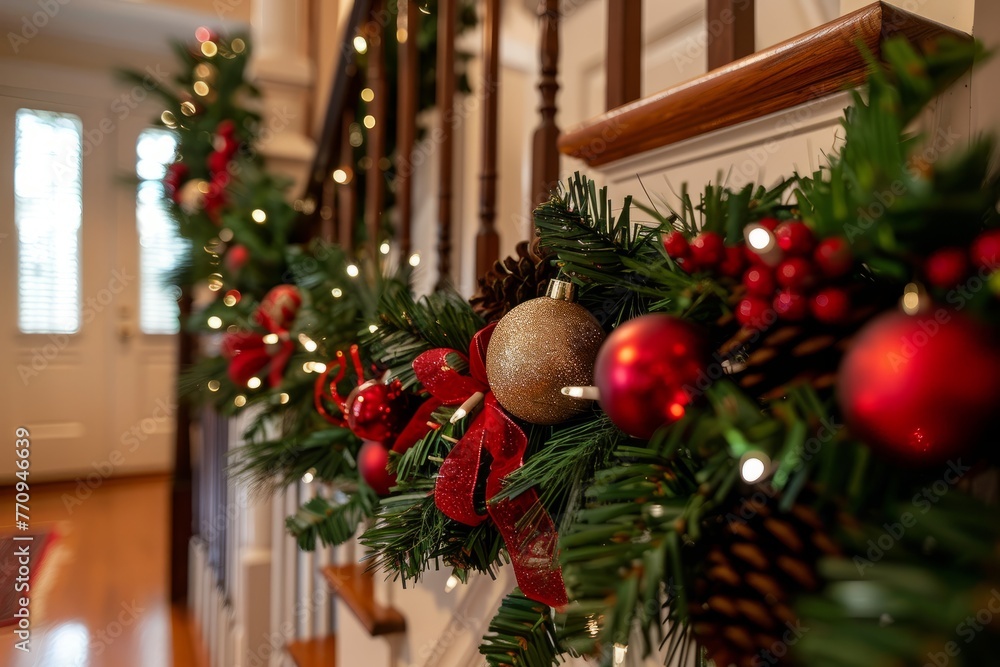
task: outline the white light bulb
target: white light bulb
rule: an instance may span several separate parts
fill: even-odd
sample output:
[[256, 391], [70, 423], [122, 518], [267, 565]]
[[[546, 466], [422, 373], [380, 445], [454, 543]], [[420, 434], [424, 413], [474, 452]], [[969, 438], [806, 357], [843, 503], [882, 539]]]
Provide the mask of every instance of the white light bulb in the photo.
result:
[[764, 250], [768, 248], [773, 241], [773, 236], [770, 231], [763, 227], [758, 226], [752, 229], [748, 234], [747, 239], [750, 246], [757, 250]]
[[380, 246], [380, 250], [381, 254], [386, 255], [388, 255], [391, 249], [391, 245], [387, 242], [383, 242]]
[[267, 217], [266, 212], [261, 209], [254, 209], [251, 214], [252, 219], [259, 224], [266, 222]]
[[220, 317], [216, 316], [210, 316], [207, 321], [208, 326], [213, 329], [219, 329], [222, 325], [222, 321]]
[[251, 377], [247, 382], [248, 388], [252, 389], [256, 389], [260, 387], [262, 383], [261, 379], [258, 377]]
[[762, 479], [765, 475], [770, 465], [770, 461], [768, 457], [761, 452], [752, 452], [743, 456], [740, 463], [740, 473], [743, 480], [748, 483], [754, 483]]
[[359, 275], [360, 271], [357, 265], [353, 264], [349, 264], [346, 268], [346, 272], [350, 277], [354, 278]]
[[275, 344], [279, 342], [279, 338], [278, 334], [274, 333], [270, 333], [263, 336], [262, 340], [265, 344], [270, 345]]
[[420, 257], [418, 253], [414, 253], [409, 257], [408, 261], [411, 266], [415, 267], [419, 265], [420, 261]]
[[339, 288], [333, 288], [331, 291], [332, 296], [335, 298], [339, 298], [343, 295], [343, 291]]

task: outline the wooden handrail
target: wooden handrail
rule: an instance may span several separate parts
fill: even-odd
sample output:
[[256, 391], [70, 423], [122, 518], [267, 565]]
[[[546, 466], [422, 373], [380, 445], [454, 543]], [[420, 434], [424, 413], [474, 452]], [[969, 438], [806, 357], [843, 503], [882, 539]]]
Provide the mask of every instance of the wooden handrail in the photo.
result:
[[564, 133], [559, 141], [560, 152], [583, 160], [590, 166], [601, 165], [793, 107], [864, 83], [868, 66], [859, 48], [859, 43], [877, 57], [881, 57], [881, 43], [889, 36], [904, 35], [919, 48], [942, 35], [968, 37], [962, 33], [883, 3], [878, 2], [789, 40], [647, 98], [605, 113]]
[[371, 636], [376, 636], [404, 632], [406, 628], [406, 620], [399, 611], [391, 607], [384, 607], [376, 603], [374, 596], [372, 573], [365, 571], [364, 565], [354, 564], [324, 567], [321, 572], [331, 588], [352, 612], [359, 622]]

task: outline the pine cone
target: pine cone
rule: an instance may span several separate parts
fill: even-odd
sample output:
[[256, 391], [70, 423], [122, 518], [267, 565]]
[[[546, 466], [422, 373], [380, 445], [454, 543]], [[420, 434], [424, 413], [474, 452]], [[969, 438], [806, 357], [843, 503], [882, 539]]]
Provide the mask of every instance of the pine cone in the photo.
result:
[[[784, 394], [787, 386], [794, 384], [808, 384], [817, 389], [825, 389], [833, 386], [841, 358], [849, 347], [856, 332], [877, 313], [892, 306], [898, 295], [880, 292], [873, 286], [856, 286], [851, 293], [853, 307], [847, 321], [837, 326], [824, 324], [812, 319], [797, 323], [779, 321], [762, 331], [741, 329], [731, 314], [718, 322], [718, 326], [734, 333], [719, 347], [720, 357], [729, 359], [734, 371], [734, 378], [742, 388], [762, 399], [780, 398]], [[740, 300], [746, 291], [741, 288], [733, 293], [733, 306]]]
[[558, 275], [558, 268], [552, 265], [552, 254], [539, 247], [537, 236], [531, 242], [523, 241], [516, 246], [517, 257], [508, 257], [501, 261], [497, 261], [484, 277], [479, 279], [479, 288], [476, 294], [470, 301], [474, 310], [488, 322], [497, 321], [514, 307], [525, 301], [544, 295], [550, 279]]
[[737, 511], [727, 517], [728, 523], [707, 554], [703, 573], [698, 579], [689, 609], [691, 624], [695, 636], [717, 667], [751, 667], [762, 664], [792, 665], [788, 655], [790, 647], [800, 636], [798, 620], [791, 606], [794, 595], [817, 591], [821, 585], [815, 564], [821, 557], [838, 553], [836, 545], [823, 530], [824, 523], [815, 510], [797, 503], [789, 512], [778, 512], [776, 498], [762, 503], [744, 500]]

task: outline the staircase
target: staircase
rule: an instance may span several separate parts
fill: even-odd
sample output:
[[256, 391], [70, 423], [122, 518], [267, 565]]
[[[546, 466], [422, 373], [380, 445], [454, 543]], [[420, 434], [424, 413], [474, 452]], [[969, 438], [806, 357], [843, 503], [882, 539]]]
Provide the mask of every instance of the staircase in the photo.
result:
[[[878, 2], [757, 53], [746, 37], [754, 34], [753, 12], [737, 12], [707, 52], [709, 73], [640, 99], [643, 61], [641, 3], [635, 0], [610, 0], [607, 5], [606, 112], [560, 133], [556, 126], [561, 22], [577, 21], [560, 13], [558, 0], [539, 2], [537, 56], [542, 66], [528, 78], [537, 85], [539, 110], [530, 159], [522, 159], [525, 214], [565, 172], [580, 166], [610, 186], [612, 198], [640, 192], [640, 180], [656, 193], [685, 181], [707, 182], [728, 171], [731, 186], [815, 167], [821, 151], [834, 143], [849, 89], [862, 82], [866, 66], [855, 50], [859, 40], [877, 57], [885, 38], [902, 33], [919, 45], [950, 29]], [[481, 575], [459, 585], [447, 571], [429, 572], [417, 586], [406, 589], [364, 569], [362, 545], [356, 543], [301, 554], [284, 531], [284, 519], [319, 487], [300, 483], [266, 500], [251, 500], [247, 490], [226, 479], [220, 464], [243, 428], [209, 419], [202, 429], [201, 464], [196, 483], [196, 514], [203, 526], [191, 543], [190, 600], [216, 666], [467, 667], [484, 664], [476, 648], [502, 598], [514, 587], [510, 569], [501, 570], [496, 581]], [[461, 224], [468, 216], [455, 216], [469, 164], [458, 162], [463, 150], [453, 142], [474, 140], [441, 121], [457, 104], [448, 78], [455, 61], [454, 0], [440, 0], [439, 26], [442, 36], [438, 61], [448, 65], [439, 75], [435, 167], [401, 175], [395, 185], [398, 254], [403, 258], [421, 247], [437, 260], [426, 287], [482, 274], [500, 255], [501, 240], [515, 241], [498, 221], [498, 210], [508, 205], [497, 193], [504, 142], [527, 140], [500, 136], [501, 87], [486, 85], [477, 93], [479, 142], [475, 225]], [[385, 90], [385, 46], [369, 38], [368, 68], [363, 73], [354, 61], [353, 38], [368, 31], [381, 6], [380, 0], [357, 0], [344, 28], [342, 56], [306, 194], [318, 202], [312, 222], [315, 234], [355, 249], [354, 214], [363, 209], [369, 233], [377, 229], [386, 200], [385, 182], [374, 170], [363, 193], [342, 171], [351, 155], [349, 132], [352, 99], [362, 87]], [[479, 85], [504, 79], [520, 35], [504, 38], [500, 1], [483, 3]], [[413, 39], [399, 47], [398, 145], [407, 165], [429, 147], [418, 142], [413, 83], [418, 72]], [[969, 130], [969, 92], [960, 88], [923, 121], [929, 132], [945, 126]], [[375, 171], [385, 151], [385, 105], [371, 110], [377, 116], [367, 154]], [[700, 17], [708, 23], [747, 2], [708, 1]], [[414, 33], [417, 21], [428, 20], [411, 0], [400, 14], [400, 29]], [[647, 660], [626, 653], [618, 665], [662, 665], [662, 655]], [[432, 198], [439, 204], [435, 212], [423, 206]], [[474, 252], [453, 253], [453, 244]], [[597, 12], [592, 2], [579, 12]]]

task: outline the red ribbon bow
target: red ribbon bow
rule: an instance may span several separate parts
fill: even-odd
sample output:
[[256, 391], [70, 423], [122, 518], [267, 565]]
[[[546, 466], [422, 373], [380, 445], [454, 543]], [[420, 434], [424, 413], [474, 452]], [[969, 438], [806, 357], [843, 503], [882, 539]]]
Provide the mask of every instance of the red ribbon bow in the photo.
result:
[[265, 343], [263, 334], [248, 331], [227, 334], [222, 341], [222, 355], [229, 361], [228, 374], [231, 380], [238, 386], [245, 386], [252, 377], [259, 376], [266, 370], [268, 374], [268, 380], [271, 387], [279, 386], [283, 378], [285, 368], [294, 350], [294, 343], [289, 339], [287, 334], [278, 334], [279, 340], [275, 343]]
[[[487, 512], [499, 529], [511, 558], [518, 585], [527, 597], [553, 607], [564, 606], [568, 600], [561, 571], [556, 561], [558, 535], [553, 521], [541, 505], [537, 492], [533, 488], [513, 498], [494, 500], [502, 490], [505, 477], [522, 465], [528, 439], [523, 431], [501, 407], [490, 390], [485, 369], [486, 351], [495, 326], [494, 322], [478, 332], [471, 343], [468, 357], [455, 350], [440, 348], [424, 352], [414, 360], [413, 367], [417, 377], [438, 405], [460, 405], [477, 392], [484, 394], [484, 406], [442, 464], [435, 488], [435, 504], [448, 517], [467, 525], [477, 526], [488, 517], [476, 511], [474, 496], [483, 450], [493, 457], [486, 483]], [[470, 375], [462, 375], [448, 363], [448, 355], [457, 355], [469, 364]]]

